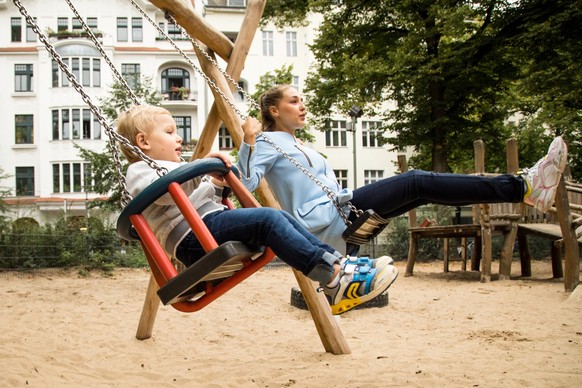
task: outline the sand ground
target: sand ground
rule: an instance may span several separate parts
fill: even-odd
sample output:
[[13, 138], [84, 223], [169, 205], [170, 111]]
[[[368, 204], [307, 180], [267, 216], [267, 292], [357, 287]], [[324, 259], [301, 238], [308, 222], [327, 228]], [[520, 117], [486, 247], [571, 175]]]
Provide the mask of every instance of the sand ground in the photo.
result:
[[309, 313], [289, 305], [290, 289], [297, 283], [289, 268], [265, 268], [199, 313], [185, 314], [168, 307], [159, 308], [152, 339], [142, 341], [134, 338], [149, 277], [148, 270], [116, 270], [110, 278], [94, 272], [85, 278], [74, 271], [15, 275], [0, 273], [1, 308], [0, 386], [67, 387], [201, 386], [206, 387], [378, 387], [395, 386], [418, 387], [436, 386], [461, 387], [582, 387], [582, 289], [566, 294], [562, 280], [551, 280], [550, 262], [534, 262], [532, 278], [480, 283], [477, 272], [442, 272], [442, 262], [417, 265], [413, 277], [403, 277], [405, 263], [397, 263], [401, 274], [389, 291], [389, 306], [351, 311], [340, 317], [340, 326], [352, 351], [349, 355], [338, 356], [325, 353]]

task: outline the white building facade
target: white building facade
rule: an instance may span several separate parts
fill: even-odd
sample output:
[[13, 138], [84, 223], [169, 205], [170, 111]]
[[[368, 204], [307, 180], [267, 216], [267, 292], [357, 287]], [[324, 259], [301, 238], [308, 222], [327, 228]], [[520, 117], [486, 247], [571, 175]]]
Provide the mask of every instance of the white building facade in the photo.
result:
[[[28, 217], [43, 223], [56, 219], [64, 213], [82, 216], [87, 215], [86, 202], [99, 195], [91, 192], [92, 180], [90, 164], [80, 158], [76, 144], [86, 149], [100, 152], [105, 149], [107, 138], [97, 119], [63, 74], [12, 1], [0, 0], [0, 20], [4, 31], [0, 35], [0, 67], [6, 84], [0, 91], [0, 167], [6, 177], [0, 181], [0, 188], [11, 190], [11, 195], [4, 199], [10, 206], [10, 219]], [[186, 144], [199, 137], [213, 101], [210, 90], [201, 76], [158, 32], [128, 0], [113, 0], [105, 2], [75, 0], [74, 5], [83, 19], [98, 37], [106, 53], [117, 69], [129, 82], [136, 77], [149, 77], [163, 98], [162, 105], [172, 112]], [[65, 1], [20, 0], [29, 13], [74, 74], [94, 103], [106, 95], [114, 80], [112, 71], [86, 34]], [[395, 174], [396, 154], [379, 145], [373, 133], [379, 120], [363, 117], [358, 119], [355, 135], [350, 130], [350, 118], [347, 113], [335, 116], [332, 131], [322, 132], [312, 128], [316, 140], [311, 146], [328, 158], [343, 186], [355, 187]], [[257, 31], [239, 83], [251, 95], [262, 74], [293, 64], [293, 83], [300, 91], [313, 59], [308, 47], [316, 33], [316, 27], [312, 25], [306, 27], [279, 29], [267, 26]], [[196, 8], [212, 26], [234, 40], [240, 29], [245, 10], [246, 0], [195, 1]], [[137, 5], [186, 52], [192, 62], [197, 63], [191, 43], [182, 36], [177, 28], [164, 18], [164, 14], [148, 1], [138, 0]], [[215, 150], [232, 151], [233, 143], [225, 130], [221, 130], [214, 146]], [[235, 92], [236, 103], [246, 113], [247, 105], [244, 95]]]

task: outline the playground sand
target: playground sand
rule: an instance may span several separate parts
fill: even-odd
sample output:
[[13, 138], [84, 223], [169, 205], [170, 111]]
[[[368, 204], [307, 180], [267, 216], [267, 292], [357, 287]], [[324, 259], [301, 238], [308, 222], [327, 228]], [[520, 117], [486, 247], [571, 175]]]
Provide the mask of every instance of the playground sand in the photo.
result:
[[63, 387], [177, 387], [334, 387], [438, 386], [457, 387], [565, 387], [582, 386], [582, 299], [579, 293], [565, 293], [563, 282], [550, 279], [550, 262], [534, 263], [534, 277], [528, 280], [514, 279], [480, 284], [477, 272], [460, 272], [454, 263], [452, 272], [443, 274], [441, 262], [417, 265], [413, 277], [403, 277], [405, 263], [399, 262], [400, 276], [391, 288], [389, 306], [351, 311], [341, 316], [340, 327], [352, 351], [349, 355], [336, 356], [326, 353], [308, 312], [290, 306], [290, 289], [297, 283], [289, 268], [264, 269], [200, 312], [186, 315], [166, 306], [159, 309], [152, 338], [143, 342], [134, 338], [149, 278], [147, 270], [116, 270], [110, 278], [95, 273], [83, 278], [76, 272], [63, 272], [14, 275], [0, 274], [1, 311], [0, 386]]

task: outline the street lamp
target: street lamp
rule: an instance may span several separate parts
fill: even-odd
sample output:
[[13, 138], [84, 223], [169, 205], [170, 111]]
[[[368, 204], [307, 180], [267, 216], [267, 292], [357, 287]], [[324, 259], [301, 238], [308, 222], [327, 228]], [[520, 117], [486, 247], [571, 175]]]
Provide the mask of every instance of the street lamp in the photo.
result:
[[351, 118], [351, 127], [350, 131], [352, 131], [353, 139], [353, 162], [354, 184], [353, 183], [354, 190], [357, 186], [357, 158], [356, 135], [356, 127], [357, 119], [362, 116], [362, 111], [357, 105], [353, 105], [348, 112], [348, 114]]

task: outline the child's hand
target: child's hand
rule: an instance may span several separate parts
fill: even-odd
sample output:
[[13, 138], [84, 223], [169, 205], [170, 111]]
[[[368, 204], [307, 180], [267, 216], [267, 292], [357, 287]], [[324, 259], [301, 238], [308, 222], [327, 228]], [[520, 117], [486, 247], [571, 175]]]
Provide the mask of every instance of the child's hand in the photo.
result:
[[254, 145], [256, 141], [256, 137], [260, 132], [262, 127], [260, 122], [256, 118], [252, 117], [248, 117], [246, 121], [243, 123], [242, 128], [244, 135], [244, 142], [249, 145]]
[[229, 157], [226, 155], [222, 153], [218, 152], [210, 152], [204, 157], [207, 158], [217, 158], [221, 159], [227, 168], [230, 168], [232, 165], [232, 163]]
[[[232, 164], [230, 158], [226, 155], [222, 153], [218, 152], [210, 152], [204, 157], [207, 158], [217, 158], [223, 161], [223, 162], [227, 168], [231, 168]], [[208, 174], [211, 178], [212, 183], [216, 185], [217, 186], [223, 186], [221, 187], [227, 186], [226, 182], [222, 176], [213, 174]]]

